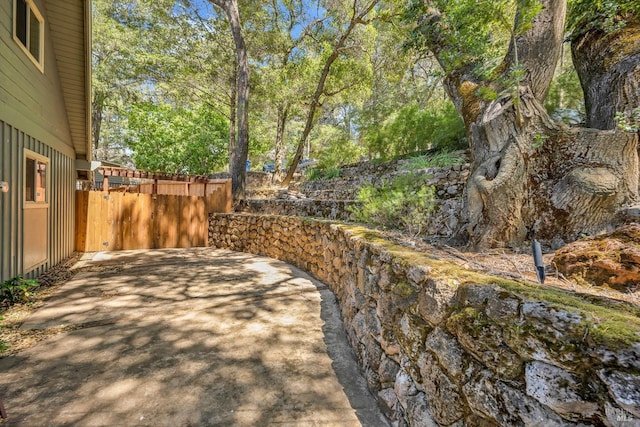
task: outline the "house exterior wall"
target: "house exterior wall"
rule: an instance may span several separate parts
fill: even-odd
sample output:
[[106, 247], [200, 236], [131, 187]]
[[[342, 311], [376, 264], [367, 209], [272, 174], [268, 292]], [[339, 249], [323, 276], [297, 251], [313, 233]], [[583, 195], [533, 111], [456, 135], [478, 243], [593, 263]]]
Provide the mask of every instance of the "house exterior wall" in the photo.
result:
[[[0, 1], [0, 97], [0, 180], [9, 183], [9, 192], [0, 194], [0, 282], [19, 275], [35, 277], [71, 254], [74, 250], [75, 192], [76, 173], [75, 168], [76, 151], [73, 147], [68, 114], [61, 86], [45, 1], [33, 0], [44, 19], [44, 74], [35, 66], [13, 39], [13, 0]], [[25, 220], [25, 149], [47, 159], [48, 179], [47, 188], [48, 198], [47, 225], [37, 224], [31, 226]], [[25, 242], [31, 243], [30, 236], [37, 229], [46, 230], [46, 262], [32, 267], [24, 265]]]
[[[35, 277], [73, 253], [75, 241], [75, 186], [76, 176], [74, 160], [27, 134], [5, 123], [0, 120], [0, 136], [2, 143], [0, 150], [0, 180], [8, 182], [11, 190], [7, 193], [0, 193], [0, 282], [21, 274], [27, 277]], [[23, 262], [24, 236], [30, 232], [24, 220], [24, 164], [25, 148], [49, 159], [48, 189], [49, 197], [47, 240], [47, 262], [30, 271], [26, 271]]]
[[40, 72], [18, 45], [13, 38], [13, 0], [0, 1], [0, 58], [2, 62], [0, 69], [0, 119], [14, 127], [23, 131], [70, 157], [75, 158], [69, 126], [69, 122], [60, 82], [46, 8], [42, 0], [33, 0], [44, 18], [45, 35], [44, 40], [44, 73]]

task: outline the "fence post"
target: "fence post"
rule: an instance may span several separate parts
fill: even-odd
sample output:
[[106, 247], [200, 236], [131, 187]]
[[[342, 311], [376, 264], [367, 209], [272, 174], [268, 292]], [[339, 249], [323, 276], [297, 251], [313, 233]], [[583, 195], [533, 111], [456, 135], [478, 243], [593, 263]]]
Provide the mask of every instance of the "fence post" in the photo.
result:
[[226, 191], [226, 209], [225, 213], [231, 213], [232, 211], [232, 180], [228, 179], [226, 183], [225, 189]]

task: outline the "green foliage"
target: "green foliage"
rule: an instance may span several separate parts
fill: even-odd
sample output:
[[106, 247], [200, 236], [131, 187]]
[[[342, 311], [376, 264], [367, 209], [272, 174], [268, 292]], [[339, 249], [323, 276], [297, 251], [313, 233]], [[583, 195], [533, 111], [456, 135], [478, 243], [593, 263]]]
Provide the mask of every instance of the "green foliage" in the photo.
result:
[[334, 166], [329, 167], [325, 168], [318, 166], [310, 169], [307, 175], [307, 179], [311, 181], [324, 180], [332, 179], [339, 177], [341, 172], [339, 168]]
[[32, 294], [32, 289], [39, 286], [38, 281], [30, 279], [25, 279], [21, 276], [16, 277], [5, 281], [0, 284], [0, 302], [4, 305], [13, 305], [11, 304], [26, 302]]
[[[492, 83], [492, 89], [485, 85], [481, 85], [476, 95], [489, 101], [505, 95], [509, 95], [517, 109], [520, 103], [520, 84], [525, 76], [525, 70], [519, 63], [517, 38], [531, 29], [534, 18], [544, 9], [540, 0], [495, 0], [489, 1], [479, 0], [437, 0], [425, 2], [413, 0], [404, 19], [415, 24], [410, 44], [414, 48], [435, 53], [439, 63], [447, 74], [473, 72], [478, 80]], [[509, 47], [514, 62], [506, 69], [504, 59]]]
[[317, 126], [311, 137], [311, 145], [318, 148], [314, 154], [318, 161], [318, 168], [326, 170], [345, 164], [352, 163], [358, 160], [366, 154], [365, 148], [361, 146], [351, 138], [345, 130], [337, 126], [327, 125], [323, 124]]
[[[159, 75], [166, 76], [175, 74], [175, 69], [189, 47], [184, 43], [175, 43], [173, 39], [181, 32], [175, 31], [174, 18], [170, 12], [174, 4], [173, 0], [165, 0], [137, 2], [131, 1], [92, 0], [92, 93], [94, 153], [97, 159], [105, 159], [124, 163], [128, 162], [126, 148], [123, 144], [123, 136], [126, 132], [126, 105], [130, 102], [136, 102], [155, 85], [159, 83]], [[167, 54], [170, 49], [171, 55]]]
[[416, 236], [422, 233], [429, 219], [430, 212], [435, 208], [435, 187], [431, 185], [426, 185], [427, 175], [407, 174], [399, 176], [392, 181], [377, 187], [371, 184], [361, 187], [356, 199], [361, 203], [361, 208], [351, 208], [357, 220], [365, 223], [388, 228], [399, 229]]
[[536, 133], [534, 136], [534, 141], [532, 145], [534, 149], [538, 149], [542, 147], [544, 145], [545, 141], [549, 139], [548, 135]]
[[640, 131], [640, 107], [638, 107], [627, 113], [617, 112], [615, 116], [615, 120], [619, 128], [626, 132], [630, 132], [632, 133]]
[[[405, 20], [417, 24], [412, 34], [410, 45], [421, 50], [429, 46], [438, 46], [440, 63], [447, 73], [464, 65], [492, 62], [494, 58], [502, 56], [512, 35], [516, 35], [526, 31], [533, 17], [541, 10], [539, 2], [534, 0], [504, 0], [486, 1], [464, 0], [435, 0], [431, 2], [425, 2], [421, 0], [413, 0], [405, 13]], [[513, 25], [517, 6], [521, 6], [521, 16], [514, 30]], [[426, 15], [429, 19], [420, 19]]]
[[545, 108], [552, 118], [563, 121], [568, 124], [576, 124], [584, 120], [584, 100], [582, 88], [577, 74], [571, 60], [571, 55], [568, 48], [564, 54], [561, 66], [551, 84], [545, 102]]
[[498, 93], [494, 90], [486, 86], [480, 86], [476, 91], [476, 95], [483, 99], [487, 101], [493, 101], [497, 99], [498, 97]]
[[637, 0], [570, 0], [568, 3], [567, 27], [571, 34], [572, 40], [593, 29], [608, 32], [614, 32], [622, 28], [626, 25], [627, 20], [637, 18], [640, 14], [640, 2]]
[[439, 151], [435, 153], [427, 155], [423, 155], [411, 158], [407, 168], [410, 170], [425, 169], [429, 168], [450, 166], [459, 164], [463, 164], [467, 161], [455, 152], [445, 151]]
[[173, 173], [196, 174], [208, 174], [218, 170], [227, 162], [228, 130], [226, 119], [216, 112], [204, 106], [196, 110], [165, 104], [156, 105], [150, 102], [138, 102], [129, 107], [128, 118], [129, 133], [126, 141], [133, 151], [133, 158], [138, 168]]
[[379, 155], [383, 159], [389, 159], [416, 151], [424, 151], [430, 149], [449, 150], [449, 151], [465, 147], [465, 128], [463, 123], [452, 104], [448, 103], [442, 109], [423, 109], [414, 103], [402, 108], [396, 113], [387, 118], [379, 129], [372, 129], [364, 135], [364, 139], [371, 153]]

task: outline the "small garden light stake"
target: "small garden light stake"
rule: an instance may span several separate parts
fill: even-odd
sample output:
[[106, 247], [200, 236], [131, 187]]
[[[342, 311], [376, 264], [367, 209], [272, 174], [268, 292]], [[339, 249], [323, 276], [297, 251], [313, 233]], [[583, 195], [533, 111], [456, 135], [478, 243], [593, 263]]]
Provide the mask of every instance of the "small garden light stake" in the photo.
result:
[[537, 276], [541, 284], [544, 284], [545, 276], [545, 269], [543, 260], [542, 255], [540, 243], [534, 239], [532, 246], [534, 262], [536, 269]]

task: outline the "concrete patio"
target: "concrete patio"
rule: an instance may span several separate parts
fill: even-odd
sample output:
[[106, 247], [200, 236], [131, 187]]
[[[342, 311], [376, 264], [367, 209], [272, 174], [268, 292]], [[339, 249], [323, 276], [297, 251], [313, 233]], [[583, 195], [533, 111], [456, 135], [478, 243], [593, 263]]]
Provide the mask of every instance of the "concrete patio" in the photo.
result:
[[18, 354], [0, 360], [0, 389], [9, 417], [4, 426], [244, 426], [388, 426], [367, 388], [343, 331], [335, 298], [327, 287], [292, 266], [272, 259], [208, 248], [195, 249], [134, 251], [87, 254], [76, 267], [80, 272], [28, 318], [21, 328], [42, 329], [66, 326], [68, 330]]

